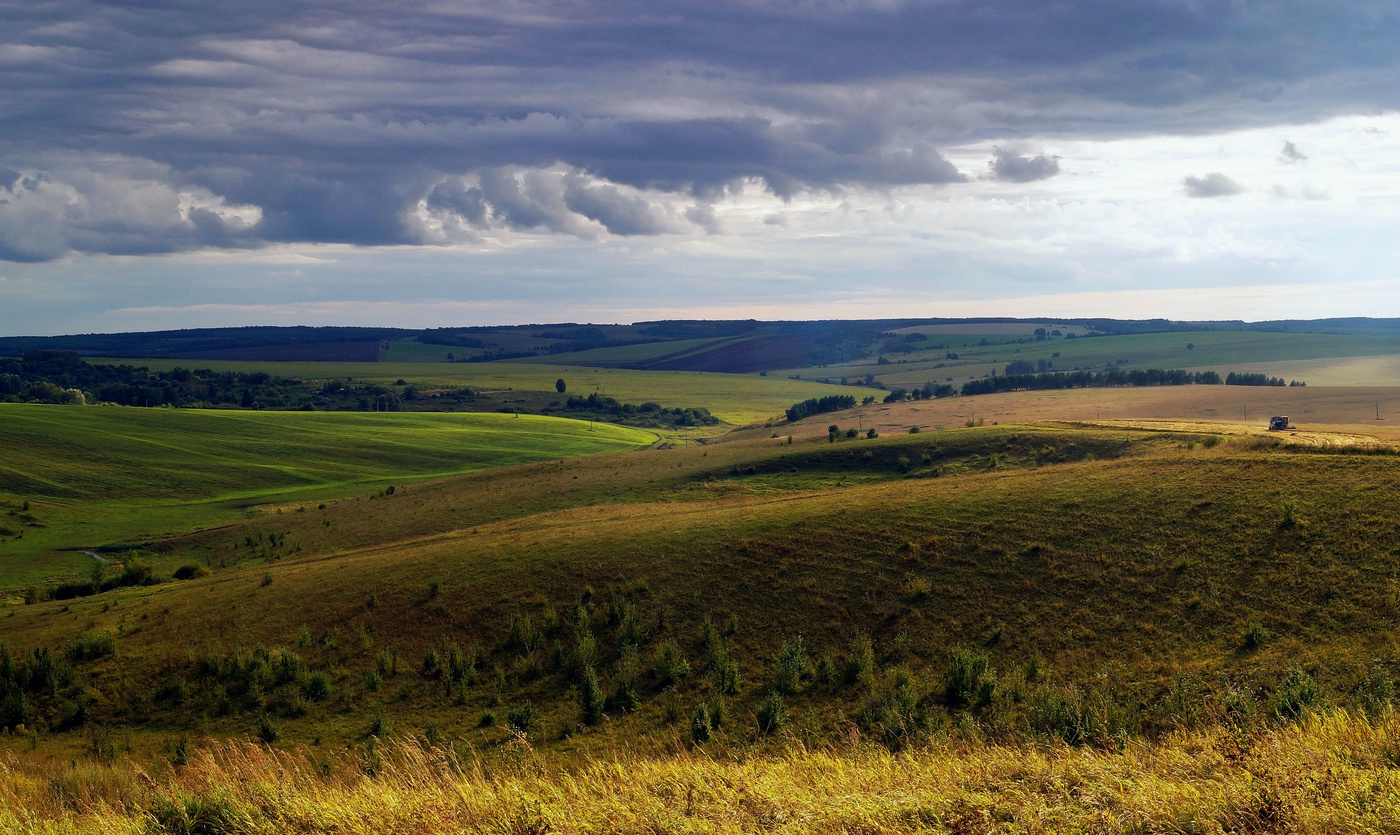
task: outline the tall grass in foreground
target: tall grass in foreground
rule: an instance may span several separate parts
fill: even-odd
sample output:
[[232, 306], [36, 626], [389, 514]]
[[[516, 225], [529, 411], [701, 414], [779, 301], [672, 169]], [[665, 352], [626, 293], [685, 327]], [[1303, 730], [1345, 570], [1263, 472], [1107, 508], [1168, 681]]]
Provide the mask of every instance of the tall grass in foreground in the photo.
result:
[[193, 752], [184, 767], [147, 769], [131, 762], [40, 764], [12, 755], [0, 764], [0, 830], [9, 833], [491, 833], [754, 832], [829, 833], [928, 832], [1293, 832], [1394, 831], [1400, 821], [1400, 718], [1389, 712], [1373, 721], [1339, 711], [1255, 734], [1223, 728], [1171, 736], [1157, 744], [1131, 743], [1119, 751], [1035, 745], [1007, 746], [951, 741], [899, 752], [857, 743], [841, 750], [790, 749], [782, 755], [712, 757], [701, 749], [681, 749], [670, 757], [643, 757], [625, 752], [581, 763], [538, 754], [522, 743], [487, 757], [405, 741], [325, 762], [244, 742], [222, 742]]

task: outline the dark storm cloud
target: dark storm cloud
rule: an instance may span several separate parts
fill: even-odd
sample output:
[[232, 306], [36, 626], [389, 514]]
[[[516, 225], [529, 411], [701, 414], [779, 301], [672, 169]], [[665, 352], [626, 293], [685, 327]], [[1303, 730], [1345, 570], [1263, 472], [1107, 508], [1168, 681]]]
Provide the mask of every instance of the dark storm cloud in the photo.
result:
[[1059, 158], [1042, 153], [1032, 157], [1019, 155], [998, 147], [993, 147], [993, 158], [989, 164], [993, 178], [1002, 181], [1022, 183], [1045, 179], [1060, 173]]
[[1183, 178], [1182, 183], [1187, 196], [1193, 198], [1209, 198], [1235, 195], [1244, 192], [1244, 187], [1221, 172], [1211, 172], [1201, 177], [1189, 176]]
[[[958, 141], [1031, 135], [1115, 136], [1167, 131], [1205, 131], [1396, 106], [1397, 18], [1390, 4], [1312, 0], [1202, 3], [1185, 0], [946, 0], [865, 2], [512, 2], [442, 3], [357, 0], [325, 4], [230, 0], [222, 2], [0, 2], [0, 258], [40, 260], [72, 251], [144, 252], [296, 241], [390, 244], [428, 241], [441, 230], [536, 229], [590, 237], [716, 228], [704, 205], [745, 182], [758, 181], [784, 200], [806, 191], [957, 183], [966, 180], [936, 149]], [[999, 154], [991, 165], [996, 178], [1022, 182], [1054, 174], [1055, 158]], [[255, 222], [218, 208], [217, 201], [256, 209]], [[686, 197], [689, 210], [662, 207], [657, 192]], [[134, 206], [111, 189], [139, 191]]]

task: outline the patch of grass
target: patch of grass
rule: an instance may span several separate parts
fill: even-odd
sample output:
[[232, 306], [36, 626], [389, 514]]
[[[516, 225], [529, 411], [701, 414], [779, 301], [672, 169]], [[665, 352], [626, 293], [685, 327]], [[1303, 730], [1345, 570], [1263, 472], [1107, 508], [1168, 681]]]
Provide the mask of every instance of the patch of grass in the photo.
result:
[[[180, 531], [237, 520], [252, 506], [277, 506], [304, 496], [345, 497], [389, 479], [422, 479], [504, 465], [639, 448], [654, 442], [655, 434], [625, 428], [551, 418], [485, 414], [252, 412], [0, 404], [0, 431], [9, 441], [0, 448], [0, 496], [30, 496], [44, 525], [0, 549], [0, 588], [21, 586], [60, 573], [86, 572], [92, 560], [75, 549], [161, 532]], [[133, 541], [94, 550], [108, 553], [144, 546]]]

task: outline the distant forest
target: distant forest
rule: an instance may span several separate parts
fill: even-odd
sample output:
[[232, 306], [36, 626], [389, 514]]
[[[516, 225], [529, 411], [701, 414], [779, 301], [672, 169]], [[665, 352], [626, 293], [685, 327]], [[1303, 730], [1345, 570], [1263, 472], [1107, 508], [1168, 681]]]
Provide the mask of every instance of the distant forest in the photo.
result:
[[244, 373], [178, 368], [162, 372], [126, 365], [93, 364], [82, 359], [75, 351], [29, 351], [21, 358], [0, 358], [0, 401], [78, 405], [108, 403], [126, 406], [235, 409], [367, 411], [491, 411], [551, 415], [652, 428], [681, 428], [714, 425], [720, 422], [704, 407], [663, 407], [656, 403], [629, 404], [597, 394], [560, 400], [557, 392], [511, 392], [511, 399], [467, 387], [423, 392], [402, 379], [391, 386], [349, 383], [338, 379], [308, 380], [277, 377], [263, 371]]
[[[1036, 323], [1048, 320], [1004, 317], [810, 321], [682, 320], [639, 322], [626, 325], [561, 323], [530, 325], [425, 329], [332, 327], [243, 327], [37, 337], [0, 337], [0, 356], [20, 357], [30, 350], [71, 350], [88, 357], [255, 361], [381, 361], [389, 354], [392, 343], [402, 340], [454, 348], [455, 362], [482, 362], [561, 355], [602, 348], [703, 339], [725, 341], [710, 351], [665, 353], [638, 360], [609, 362], [609, 367], [749, 373], [770, 369], [820, 366], [885, 354], [895, 355], [921, 349], [927, 338], [920, 334], [893, 334], [889, 331], [922, 326], [979, 326]], [[1087, 337], [1193, 331], [1234, 331], [1349, 334], [1400, 334], [1400, 319], [1364, 319], [1293, 320], [1270, 322], [1083, 319], [1053, 319], [1057, 323], [1082, 329]]]

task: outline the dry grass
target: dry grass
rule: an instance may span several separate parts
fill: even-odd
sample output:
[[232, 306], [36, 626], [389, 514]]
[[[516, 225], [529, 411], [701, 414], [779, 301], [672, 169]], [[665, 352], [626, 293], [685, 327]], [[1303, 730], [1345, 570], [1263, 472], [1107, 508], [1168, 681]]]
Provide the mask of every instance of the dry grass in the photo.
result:
[[1011, 832], [1392, 832], [1400, 821], [1400, 776], [1394, 768], [1400, 722], [1392, 713], [1372, 722], [1340, 712], [1251, 736], [1222, 728], [1109, 751], [1051, 746], [997, 746], [950, 740], [898, 754], [857, 742], [831, 750], [809, 750], [793, 745], [781, 754], [751, 755], [684, 750], [667, 757], [642, 757], [623, 750], [582, 762], [541, 755], [521, 743], [487, 756], [407, 741], [322, 761], [311, 755], [282, 753], [245, 742], [222, 742], [197, 750], [186, 767], [149, 769], [133, 763], [34, 764], [11, 758], [0, 764], [0, 828], [11, 833], [457, 833], [776, 832], [780, 833]]
[[882, 435], [902, 433], [917, 425], [923, 430], [962, 428], [970, 418], [989, 425], [1051, 421], [1123, 421], [1168, 420], [1244, 426], [1266, 430], [1269, 415], [1289, 415], [1299, 428], [1367, 435], [1386, 440], [1400, 440], [1400, 387], [1306, 388], [1195, 385], [1191, 386], [1034, 391], [889, 404], [874, 404], [835, 414], [815, 416], [793, 426], [780, 426], [778, 431], [801, 438], [825, 437], [827, 425], [874, 427]]

